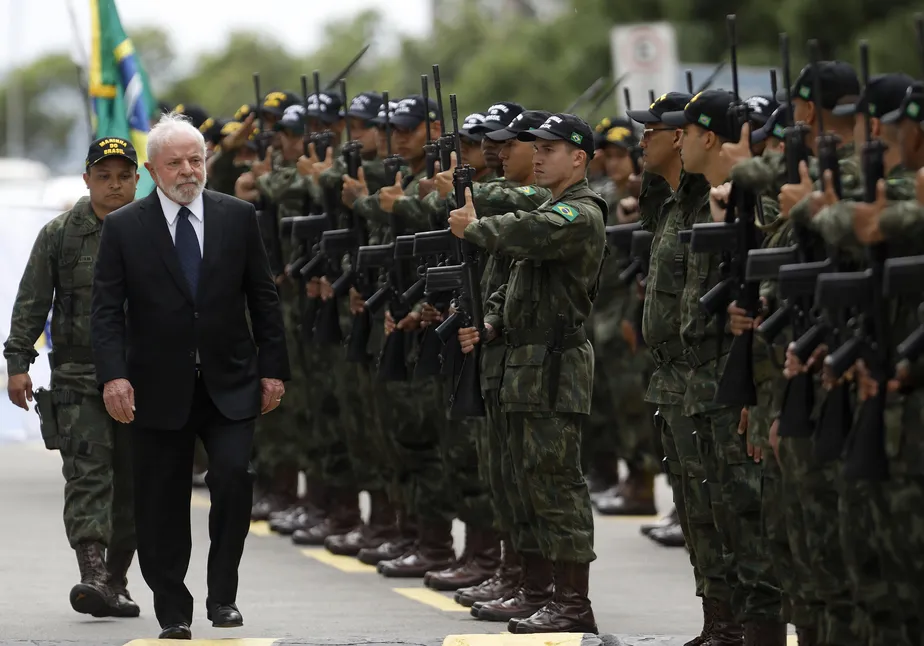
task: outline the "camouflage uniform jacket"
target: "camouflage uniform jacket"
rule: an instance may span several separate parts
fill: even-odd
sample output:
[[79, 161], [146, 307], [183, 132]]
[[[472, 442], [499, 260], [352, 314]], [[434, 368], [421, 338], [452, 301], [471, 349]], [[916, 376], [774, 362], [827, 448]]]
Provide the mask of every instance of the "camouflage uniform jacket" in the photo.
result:
[[664, 197], [663, 187], [670, 188], [666, 181], [656, 184], [653, 190], [645, 194], [643, 181], [643, 197], [640, 201], [640, 213], [643, 226], [654, 233], [646, 285], [645, 305], [642, 318], [642, 334], [655, 359], [656, 369], [650, 380], [645, 400], [656, 404], [681, 405], [686, 387], [682, 370], [674, 362], [682, 359], [684, 347], [680, 337], [681, 320], [680, 299], [684, 286], [684, 274], [688, 250], [679, 242], [678, 232], [689, 227], [693, 210], [701, 203], [710, 188], [702, 175], [682, 174], [677, 193], [670, 192]]
[[[504, 200], [498, 201], [494, 198], [498, 186], [503, 189], [515, 189], [521, 185], [493, 175], [484, 177], [479, 181], [473, 182], [473, 201], [480, 218], [484, 217], [504, 214], [511, 209], [504, 209]], [[422, 199], [422, 206], [433, 221], [444, 222], [447, 211], [447, 204], [451, 206], [456, 204], [455, 190], [442, 199], [437, 191], [433, 191]]]
[[[515, 260], [508, 283], [491, 296], [486, 309], [485, 322], [503, 334], [508, 347], [499, 399], [505, 411], [563, 412], [589, 414], [593, 374], [593, 350], [582, 327], [590, 314], [606, 249], [605, 224], [607, 209], [605, 202], [590, 190], [586, 180], [581, 180], [564, 191], [557, 200], [550, 200], [533, 211], [520, 211], [475, 221], [466, 228], [465, 239], [489, 251], [511, 257]], [[550, 352], [548, 346], [559, 315], [563, 315], [565, 328], [561, 355]], [[554, 387], [550, 382], [555, 363], [560, 360], [560, 374]], [[556, 387], [557, 397], [553, 407], [550, 394]]]
[[52, 306], [51, 336], [53, 345], [52, 362], [52, 387], [94, 396], [99, 396], [92, 356], [90, 323], [92, 283], [102, 224], [93, 211], [88, 197], [82, 197], [71, 209], [46, 224], [37, 236], [24, 272], [13, 308], [9, 338], [4, 345], [8, 375], [25, 374], [38, 355], [33, 346], [44, 330]]
[[214, 153], [210, 166], [208, 178], [208, 189], [220, 192], [233, 196], [236, 182], [248, 169], [247, 165], [234, 163], [235, 151], [226, 151], [220, 148]]
[[[546, 189], [536, 186], [521, 186], [500, 179], [483, 184], [476, 184], [475, 205], [479, 218], [494, 217], [509, 212], [534, 210], [551, 199], [551, 193]], [[481, 291], [487, 308], [489, 297], [508, 282], [513, 261], [509, 256], [496, 253], [488, 253], [481, 279]], [[483, 391], [494, 390], [500, 387], [504, 366], [503, 358], [505, 347], [502, 337], [484, 346], [481, 355], [481, 381]]]

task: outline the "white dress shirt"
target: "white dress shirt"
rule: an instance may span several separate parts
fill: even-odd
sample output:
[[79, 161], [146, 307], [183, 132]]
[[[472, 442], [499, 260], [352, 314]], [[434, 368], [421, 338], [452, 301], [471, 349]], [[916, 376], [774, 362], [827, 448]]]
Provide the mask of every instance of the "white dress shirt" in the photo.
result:
[[[201, 192], [198, 197], [186, 207], [191, 212], [191, 216], [188, 218], [195, 232], [199, 243], [200, 252], [204, 257], [204, 204]], [[156, 189], [172, 240], [175, 244], [176, 227], [179, 211], [183, 206], [173, 201], [159, 188]]]
[[[200, 254], [204, 255], [204, 204], [201, 192], [198, 197], [186, 207], [192, 215], [187, 219], [192, 225], [198, 239], [200, 250]], [[158, 186], [156, 189], [171, 237], [175, 245], [176, 228], [179, 212], [182, 206], [169, 198]], [[197, 349], [196, 354], [196, 366], [200, 365], [200, 357]]]

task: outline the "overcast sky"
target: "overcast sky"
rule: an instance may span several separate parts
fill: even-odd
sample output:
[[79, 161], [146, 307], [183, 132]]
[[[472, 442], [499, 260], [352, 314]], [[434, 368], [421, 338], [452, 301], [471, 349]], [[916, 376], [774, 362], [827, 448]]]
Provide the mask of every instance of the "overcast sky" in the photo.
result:
[[[430, 16], [428, 0], [115, 0], [124, 26], [159, 24], [169, 32], [176, 51], [183, 56], [220, 48], [231, 30], [256, 29], [275, 34], [284, 45], [293, 51], [312, 51], [325, 22], [346, 18], [360, 10], [372, 7], [382, 9], [388, 23], [395, 32], [419, 35], [429, 30]], [[73, 7], [81, 37], [80, 47], [84, 53], [89, 52], [89, 0], [0, 0], [5, 26], [3, 35], [6, 45], [0, 53], [0, 70], [25, 62], [51, 51], [68, 50], [76, 57], [78, 51], [69, 6]]]

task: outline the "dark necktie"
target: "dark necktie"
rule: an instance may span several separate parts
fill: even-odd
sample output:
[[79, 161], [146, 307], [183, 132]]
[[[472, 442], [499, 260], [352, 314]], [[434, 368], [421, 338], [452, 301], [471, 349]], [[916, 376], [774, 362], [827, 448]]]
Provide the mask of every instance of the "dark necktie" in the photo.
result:
[[196, 298], [201, 262], [201, 253], [198, 239], [192, 224], [189, 220], [191, 212], [184, 206], [179, 210], [175, 237], [175, 246], [182, 270], [189, 285], [192, 296]]

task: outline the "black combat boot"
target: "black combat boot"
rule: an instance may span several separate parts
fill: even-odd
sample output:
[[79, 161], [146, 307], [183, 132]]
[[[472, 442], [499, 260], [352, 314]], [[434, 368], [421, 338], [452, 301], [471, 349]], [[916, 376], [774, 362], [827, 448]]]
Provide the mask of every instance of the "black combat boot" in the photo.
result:
[[499, 567], [491, 578], [480, 585], [469, 588], [464, 588], [457, 591], [454, 597], [455, 601], [465, 607], [472, 607], [477, 603], [485, 603], [504, 598], [518, 587], [522, 573], [520, 558], [513, 548], [512, 541], [509, 536], [504, 536], [501, 541], [502, 547], [502, 559]]
[[107, 552], [106, 568], [108, 573], [107, 583], [112, 593], [109, 606], [110, 616], [128, 618], [140, 616], [140, 608], [132, 599], [127, 589], [127, 572], [134, 556], [134, 550], [116, 550], [109, 548]]
[[589, 563], [555, 562], [554, 567], [554, 590], [551, 600], [529, 617], [521, 620], [513, 618], [507, 623], [509, 632], [517, 634], [552, 633], [582, 633], [597, 634], [598, 630], [588, 594], [589, 588]]
[[702, 598], [703, 616], [703, 628], [699, 636], [695, 637], [691, 640], [684, 644], [684, 646], [701, 646], [708, 644], [713, 630], [717, 609], [717, 601], [710, 599]]
[[745, 646], [785, 646], [787, 637], [786, 632], [786, 624], [771, 620], [746, 621], [743, 626]]
[[81, 582], [73, 587], [70, 593], [70, 602], [74, 610], [80, 613], [100, 617], [108, 616], [111, 596], [111, 592], [106, 583], [108, 576], [103, 559], [105, 549], [102, 544], [94, 542], [86, 542], [78, 545], [75, 549], [81, 578]]
[[716, 602], [713, 629], [710, 639], [704, 646], [743, 646], [743, 632], [741, 624], [736, 621], [729, 602]]

